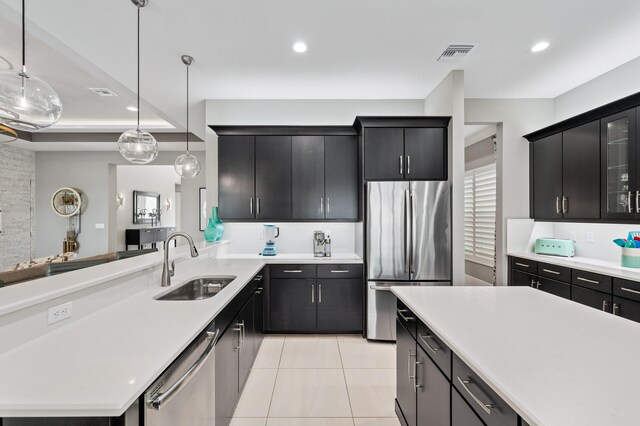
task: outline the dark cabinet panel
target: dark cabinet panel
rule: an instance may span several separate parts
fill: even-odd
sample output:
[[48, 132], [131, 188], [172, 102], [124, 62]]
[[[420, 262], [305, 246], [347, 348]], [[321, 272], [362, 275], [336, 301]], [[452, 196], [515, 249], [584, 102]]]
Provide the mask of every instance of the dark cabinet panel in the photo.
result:
[[402, 180], [404, 177], [404, 145], [403, 128], [364, 128], [364, 175], [366, 180]]
[[538, 277], [537, 282], [539, 290], [562, 297], [566, 299], [571, 299], [571, 285], [569, 284], [541, 277]]
[[363, 325], [363, 279], [319, 279], [317, 282], [317, 327], [319, 331], [361, 332]]
[[450, 416], [450, 384], [446, 377], [441, 373], [436, 365], [419, 345], [417, 349], [416, 375], [415, 380], [417, 396], [417, 425], [422, 426], [449, 426], [451, 421]]
[[293, 278], [297, 279], [302, 278], [315, 278], [316, 274], [316, 265], [288, 264], [282, 264], [278, 265], [270, 265], [270, 278]]
[[292, 149], [290, 136], [257, 136], [255, 145], [256, 159], [255, 174], [256, 218], [260, 220], [284, 220], [291, 219], [292, 198], [291, 193], [292, 182], [291, 177], [291, 161]]
[[446, 377], [451, 378], [451, 362], [452, 352], [450, 348], [421, 321], [418, 321], [417, 328], [417, 344], [422, 347], [425, 353], [429, 355], [442, 371]]
[[562, 135], [562, 181], [565, 211], [563, 217], [567, 219], [600, 219], [600, 208], [599, 204], [600, 196], [600, 121], [595, 121], [566, 131]]
[[460, 395], [456, 389], [452, 389], [451, 394], [452, 401], [451, 402], [451, 426], [484, 426], [483, 422]]
[[571, 290], [571, 300], [584, 305], [610, 313], [612, 310], [612, 295], [574, 285]]
[[264, 323], [264, 305], [265, 301], [264, 294], [264, 282], [262, 274], [256, 278], [256, 286], [255, 295], [253, 299], [254, 327], [254, 358], [256, 356], [264, 338], [264, 332], [265, 328]]
[[529, 274], [516, 269], [512, 269], [511, 274], [511, 281], [508, 285], [515, 286], [528, 286], [536, 288], [537, 280], [537, 276]]
[[325, 148], [323, 136], [292, 136], [292, 219], [324, 219], [325, 213]]
[[254, 218], [255, 186], [255, 149], [253, 136], [220, 136], [218, 140], [219, 202], [220, 218], [238, 220]]
[[545, 263], [539, 262], [537, 271], [538, 275], [553, 279], [554, 280], [560, 281], [568, 283], [571, 282], [571, 269], [566, 267]]
[[636, 192], [638, 188], [638, 162], [637, 157], [640, 153], [636, 146], [636, 109], [631, 109], [601, 119], [601, 174], [602, 186], [601, 209], [603, 218], [623, 220], [632, 220], [636, 218], [637, 206]]
[[572, 269], [572, 284], [598, 291], [608, 293], [612, 293], [612, 277], [602, 275], [590, 272]]
[[325, 136], [324, 158], [325, 178], [325, 219], [358, 220], [358, 155], [357, 140], [355, 136]]
[[251, 299], [244, 307], [238, 315], [238, 322], [241, 329], [239, 356], [239, 390], [241, 391], [247, 378], [254, 359], [254, 329], [253, 306], [253, 299]]
[[397, 390], [396, 394], [397, 400], [408, 426], [417, 426], [417, 397], [414, 382], [416, 362], [416, 342], [413, 337], [404, 327], [399, 321], [396, 321], [396, 334], [397, 338], [396, 343], [397, 358], [396, 365], [396, 384]]
[[442, 128], [405, 128], [404, 133], [405, 178], [412, 180], [447, 180], [447, 146], [446, 129]]
[[557, 134], [537, 141], [533, 143], [533, 171], [532, 175], [533, 183], [533, 216], [537, 219], [558, 219], [562, 218], [562, 174], [562, 134]]
[[216, 359], [215, 376], [215, 382], [216, 389], [223, 389], [226, 391], [220, 392], [215, 392], [215, 405], [216, 425], [228, 426], [231, 421], [239, 393], [239, 357], [238, 353], [240, 340], [240, 332], [235, 320], [218, 341], [215, 348]]
[[612, 310], [614, 315], [617, 315], [622, 317], [636, 322], [640, 322], [640, 302], [638, 302], [614, 296], [613, 299], [613, 306]]
[[626, 280], [618, 278], [613, 278], [613, 294], [621, 297], [637, 301], [640, 301], [640, 282]]
[[521, 270], [526, 272], [535, 274], [537, 271], [537, 262], [531, 260], [520, 258], [510, 257], [510, 264], [512, 268]]
[[270, 300], [269, 318], [270, 330], [273, 332], [282, 332], [286, 331], [297, 332], [304, 332], [316, 330], [316, 284], [315, 279], [271, 279], [269, 284], [270, 290], [269, 296]]
[[331, 265], [317, 265], [317, 274], [318, 278], [361, 278], [363, 275], [363, 264], [333, 264]]

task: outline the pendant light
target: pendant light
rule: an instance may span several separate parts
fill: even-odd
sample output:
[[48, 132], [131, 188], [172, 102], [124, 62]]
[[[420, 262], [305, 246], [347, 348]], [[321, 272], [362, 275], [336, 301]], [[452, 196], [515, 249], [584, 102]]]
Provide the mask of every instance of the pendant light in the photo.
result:
[[158, 144], [154, 137], [149, 133], [140, 129], [140, 9], [148, 5], [148, 0], [131, 0], [133, 4], [137, 7], [137, 127], [134, 129], [130, 129], [123, 132], [118, 141], [118, 148], [122, 156], [128, 161], [135, 164], [146, 164], [151, 162], [158, 156]]
[[62, 105], [60, 99], [54, 90], [44, 81], [32, 75], [27, 74], [26, 67], [25, 6], [25, 0], [22, 0], [22, 65], [20, 73], [13, 70], [5, 71], [0, 73], [0, 123], [17, 130], [33, 131], [49, 127], [58, 121], [62, 113]]
[[187, 118], [186, 131], [186, 140], [187, 146], [186, 153], [179, 156], [176, 160], [174, 166], [176, 172], [180, 177], [192, 179], [199, 175], [201, 170], [201, 167], [197, 157], [189, 153], [189, 66], [193, 63], [194, 58], [188, 55], [182, 55], [181, 58], [182, 62], [186, 65], [187, 85], [186, 105], [187, 105], [186, 113]]

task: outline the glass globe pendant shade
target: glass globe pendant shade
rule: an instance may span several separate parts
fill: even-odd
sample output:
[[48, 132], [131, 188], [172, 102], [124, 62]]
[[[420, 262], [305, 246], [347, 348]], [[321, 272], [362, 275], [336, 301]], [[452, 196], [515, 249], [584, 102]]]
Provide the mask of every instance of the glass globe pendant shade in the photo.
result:
[[149, 133], [138, 129], [130, 129], [123, 132], [118, 141], [118, 149], [122, 156], [128, 161], [134, 164], [147, 164], [153, 161], [158, 156], [158, 144], [154, 137]]
[[17, 130], [33, 131], [49, 127], [58, 121], [62, 113], [62, 104], [56, 92], [44, 81], [34, 76], [27, 75], [24, 70], [19, 73], [14, 70], [0, 72], [0, 123]]
[[201, 168], [200, 164], [197, 158], [193, 155], [187, 152], [179, 156], [176, 160], [174, 166], [176, 172], [180, 177], [192, 179], [196, 177], [200, 174]]

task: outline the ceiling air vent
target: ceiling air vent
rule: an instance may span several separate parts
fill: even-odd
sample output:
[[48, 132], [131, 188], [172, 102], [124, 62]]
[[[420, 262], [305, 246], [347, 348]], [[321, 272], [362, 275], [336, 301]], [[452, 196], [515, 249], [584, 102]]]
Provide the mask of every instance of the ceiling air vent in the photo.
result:
[[99, 96], [106, 97], [113, 97], [117, 96], [115, 93], [106, 88], [90, 88], [88, 89]]
[[438, 59], [438, 61], [457, 61], [462, 59], [476, 46], [473, 44], [452, 44], [447, 47], [443, 52]]

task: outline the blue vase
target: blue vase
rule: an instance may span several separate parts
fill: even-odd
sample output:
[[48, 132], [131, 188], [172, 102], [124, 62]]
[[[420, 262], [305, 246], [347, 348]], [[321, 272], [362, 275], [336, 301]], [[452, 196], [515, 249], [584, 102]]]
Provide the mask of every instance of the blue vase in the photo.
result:
[[217, 232], [215, 237], [215, 241], [220, 241], [224, 233], [225, 227], [219, 216], [219, 207], [213, 207], [212, 210], [212, 218], [215, 228], [216, 226]]
[[212, 242], [216, 241], [218, 230], [213, 220], [213, 218], [209, 218], [208, 223], [204, 231], [204, 236], [206, 241], [208, 242]]

